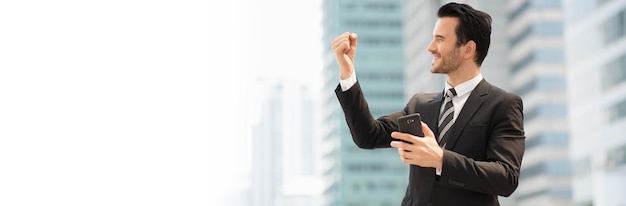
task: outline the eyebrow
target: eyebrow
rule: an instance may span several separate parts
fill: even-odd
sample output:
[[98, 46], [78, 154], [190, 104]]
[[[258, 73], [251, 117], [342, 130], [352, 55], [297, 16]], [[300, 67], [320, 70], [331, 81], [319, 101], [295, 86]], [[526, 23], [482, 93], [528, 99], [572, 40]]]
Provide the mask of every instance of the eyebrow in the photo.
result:
[[445, 39], [445, 37], [441, 35], [435, 35], [436, 38], [440, 38]]

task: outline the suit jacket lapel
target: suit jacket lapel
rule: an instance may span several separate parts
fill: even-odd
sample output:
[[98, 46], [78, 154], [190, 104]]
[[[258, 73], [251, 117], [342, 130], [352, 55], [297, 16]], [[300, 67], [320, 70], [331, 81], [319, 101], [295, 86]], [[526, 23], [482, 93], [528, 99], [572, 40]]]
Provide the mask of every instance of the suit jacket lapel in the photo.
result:
[[483, 79], [470, 94], [460, 113], [454, 123], [451, 127], [448, 134], [440, 142], [440, 146], [447, 148], [452, 149], [456, 143], [460, 135], [468, 123], [472, 118], [477, 110], [479, 109], [483, 102], [483, 96], [488, 94], [490, 84]]
[[441, 106], [443, 99], [443, 93], [441, 93], [432, 100], [426, 104], [426, 110], [425, 114], [421, 114], [424, 121], [429, 127], [434, 132], [437, 139], [438, 134], [436, 134], [438, 130], [439, 113], [440, 113]]

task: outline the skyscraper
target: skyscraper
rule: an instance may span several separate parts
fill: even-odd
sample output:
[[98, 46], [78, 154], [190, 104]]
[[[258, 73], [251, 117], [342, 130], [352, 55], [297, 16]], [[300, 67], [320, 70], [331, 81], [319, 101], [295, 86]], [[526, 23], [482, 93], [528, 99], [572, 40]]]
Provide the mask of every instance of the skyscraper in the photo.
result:
[[280, 188], [283, 183], [283, 161], [281, 157], [283, 149], [282, 131], [283, 115], [282, 106], [283, 102], [281, 97], [282, 89], [282, 85], [270, 85], [265, 96], [262, 101], [260, 119], [256, 125], [253, 125], [252, 147], [252, 151], [251, 194], [250, 202], [254, 206], [268, 206], [276, 204], [276, 200], [279, 196]]
[[253, 128], [252, 161], [252, 171], [251, 204], [255, 206], [306, 205], [319, 205], [320, 200], [321, 186], [316, 172], [317, 164], [314, 151], [316, 146], [312, 131], [315, 125], [313, 114], [313, 101], [310, 88], [302, 82], [285, 80], [270, 80], [260, 85], [266, 88], [260, 90], [266, 93], [260, 97], [262, 101], [260, 119]]
[[576, 1], [569, 0], [563, 1], [565, 14], [565, 45], [568, 52], [566, 56], [568, 72], [567, 77], [570, 110], [569, 122], [571, 126], [571, 155], [574, 169], [573, 188], [573, 200], [576, 205], [626, 205], [626, 197], [624, 193], [626, 189], [626, 138], [624, 131], [626, 124], [626, 1], [620, 0], [586, 0]]
[[338, 69], [330, 43], [336, 36], [344, 32], [353, 32], [358, 34], [358, 47], [355, 59], [356, 74], [368, 101], [370, 110], [375, 117], [397, 111], [404, 107], [403, 70], [404, 66], [403, 49], [403, 0], [370, 0], [366, 1], [344, 0], [325, 0], [323, 4], [324, 28], [323, 41], [325, 45], [324, 54], [324, 76], [326, 96], [324, 100], [326, 106], [322, 115], [326, 123], [323, 127], [325, 139], [322, 146], [324, 154], [323, 168], [326, 181], [325, 189], [326, 205], [349, 206], [356, 205], [360, 206], [375, 205], [399, 205], [405, 192], [408, 178], [408, 167], [400, 161], [396, 149], [386, 149], [366, 150], [360, 149], [354, 144], [336, 97], [333, 91], [339, 83]]
[[569, 161], [569, 139], [567, 119], [567, 105], [563, 40], [563, 18], [560, 0], [517, 0], [508, 2], [507, 8], [508, 14], [508, 25], [509, 47], [508, 60], [511, 66], [510, 88], [512, 92], [521, 96], [524, 102], [524, 112], [526, 139], [526, 149], [522, 164], [518, 188], [512, 197], [521, 205], [571, 205], [571, 167]]

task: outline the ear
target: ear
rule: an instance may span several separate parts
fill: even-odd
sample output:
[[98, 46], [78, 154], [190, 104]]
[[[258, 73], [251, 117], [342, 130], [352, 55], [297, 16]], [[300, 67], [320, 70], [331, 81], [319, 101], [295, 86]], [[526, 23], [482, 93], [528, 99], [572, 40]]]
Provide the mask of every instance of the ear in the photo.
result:
[[476, 44], [473, 40], [469, 40], [465, 45], [465, 49], [463, 54], [464, 58], [469, 58], [474, 59], [474, 58], [476, 55]]

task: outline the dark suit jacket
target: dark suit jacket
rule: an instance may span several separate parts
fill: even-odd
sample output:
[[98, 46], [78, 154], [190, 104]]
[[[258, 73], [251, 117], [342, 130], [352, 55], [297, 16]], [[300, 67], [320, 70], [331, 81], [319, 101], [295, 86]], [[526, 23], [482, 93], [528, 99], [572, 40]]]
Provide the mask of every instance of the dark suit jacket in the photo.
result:
[[[499, 205], [497, 195], [510, 196], [517, 187], [521, 163], [525, 145], [525, 139], [523, 125], [523, 105], [520, 97], [502, 90], [482, 80], [471, 93], [446, 137], [440, 144], [446, 143], [444, 151], [441, 177], [436, 177], [435, 169], [411, 165], [408, 185], [402, 206], [442, 205]], [[390, 148], [391, 132], [398, 131], [397, 118], [406, 114], [420, 113], [424, 122], [434, 131], [438, 130], [437, 122], [443, 100], [443, 93], [423, 93], [414, 95], [403, 110], [374, 119], [371, 114], [358, 82], [344, 93], [338, 85], [335, 92], [342, 107], [355, 144], [362, 149]]]

